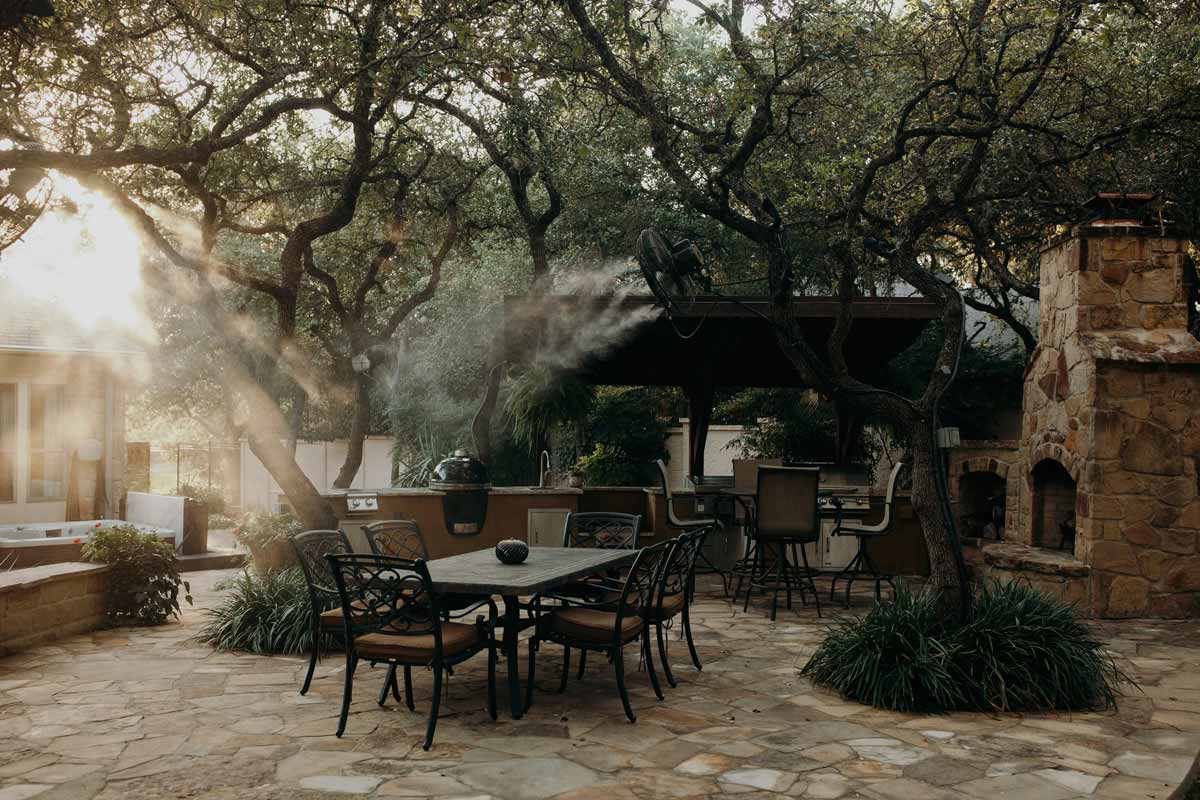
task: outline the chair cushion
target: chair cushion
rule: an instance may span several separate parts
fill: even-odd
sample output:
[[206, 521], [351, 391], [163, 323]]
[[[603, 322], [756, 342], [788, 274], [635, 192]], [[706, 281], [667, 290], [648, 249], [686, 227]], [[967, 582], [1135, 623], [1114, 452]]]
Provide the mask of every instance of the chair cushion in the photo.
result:
[[[617, 613], [588, 608], [568, 607], [551, 612], [549, 623], [551, 630], [567, 638], [596, 643], [612, 643], [616, 627]], [[631, 640], [639, 634], [643, 624], [640, 617], [626, 614], [621, 621], [623, 643]]]
[[[342, 629], [344, 625], [343, 609], [338, 605], [337, 607], [324, 611], [320, 615], [320, 623], [322, 628], [331, 628]], [[357, 609], [362, 609], [362, 602], [355, 601], [351, 606]], [[364, 614], [360, 611], [355, 614], [356, 619], [360, 619]]]
[[[681, 612], [684, 606], [685, 598], [684, 594], [681, 592], [663, 598], [661, 613], [661, 620], [666, 620], [672, 618]], [[659, 620], [658, 614], [659, 608], [656, 597], [649, 610], [649, 614], [651, 621]]]
[[[422, 664], [432, 660], [435, 650], [435, 642], [433, 634], [413, 635], [380, 632], [360, 636], [355, 639], [355, 649], [361, 657], [396, 660]], [[480, 630], [473, 624], [442, 622], [441, 629], [444, 657], [454, 657], [481, 644]]]

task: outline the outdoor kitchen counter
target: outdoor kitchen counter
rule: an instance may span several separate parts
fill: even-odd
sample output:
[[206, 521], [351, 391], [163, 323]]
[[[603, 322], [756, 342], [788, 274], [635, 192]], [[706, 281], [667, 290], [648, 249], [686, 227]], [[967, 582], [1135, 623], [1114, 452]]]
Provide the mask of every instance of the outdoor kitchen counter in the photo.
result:
[[[577, 488], [538, 489], [531, 487], [492, 487], [487, 492], [487, 505], [482, 527], [477, 533], [453, 534], [447, 529], [444, 502], [452, 493], [426, 488], [392, 488], [328, 492], [323, 495], [353, 542], [358, 542], [361, 536], [357, 531], [362, 525], [373, 521], [403, 518], [414, 520], [423, 532], [432, 559], [441, 558], [491, 548], [506, 538], [527, 539], [531, 519], [538, 514], [547, 514], [560, 519], [567, 513], [580, 510], [580, 500], [585, 492]], [[347, 507], [347, 496], [374, 494], [379, 508], [363, 513], [350, 511]], [[561, 522], [551, 520], [546, 524], [561, 526]]]
[[[332, 490], [321, 493], [323, 498], [330, 499], [343, 498], [347, 495], [364, 494], [374, 494], [381, 497], [394, 496], [422, 496], [439, 497], [443, 495], [445, 491], [423, 487], [412, 488], [404, 487], [391, 487], [379, 489], [362, 489]], [[520, 486], [505, 486], [497, 487], [493, 486], [488, 489], [488, 495], [582, 495], [585, 489], [569, 487], [556, 487], [544, 488]]]

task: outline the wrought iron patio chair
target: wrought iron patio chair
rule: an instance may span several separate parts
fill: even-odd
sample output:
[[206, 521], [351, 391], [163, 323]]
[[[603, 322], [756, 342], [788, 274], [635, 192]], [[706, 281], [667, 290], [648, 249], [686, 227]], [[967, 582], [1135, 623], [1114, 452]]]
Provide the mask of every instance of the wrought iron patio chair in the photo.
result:
[[872, 525], [838, 520], [831, 535], [855, 536], [858, 540], [858, 550], [853, 559], [841, 570], [832, 577], [829, 599], [833, 600], [838, 580], [844, 578], [846, 582], [846, 607], [850, 606], [850, 593], [853, 582], [863, 576], [874, 580], [876, 601], [880, 600], [881, 582], [886, 582], [892, 589], [894, 598], [896, 587], [891, 575], [880, 572], [871, 558], [868, 548], [868, 541], [887, 535], [891, 530], [894, 520], [894, 503], [900, 474], [905, 465], [902, 461], [895, 464], [889, 476], [882, 519]]
[[[429, 560], [428, 546], [418, 524], [412, 520], [399, 519], [375, 522], [362, 527], [372, 554], [403, 558], [413, 560]], [[441, 594], [442, 609], [449, 615], [459, 612], [465, 613], [483, 605], [489, 600], [489, 596], [485, 595], [458, 593]]]
[[312, 530], [297, 534], [289, 539], [295, 551], [306, 581], [312, 610], [312, 646], [307, 673], [300, 694], [305, 695], [310, 687], [321, 648], [326, 636], [340, 634], [343, 629], [339, 598], [333, 574], [325, 557], [330, 554], [351, 553], [351, 546], [344, 532], [337, 530]]
[[400, 700], [395, 667], [404, 667], [405, 703], [413, 711], [411, 667], [428, 667], [433, 673], [431, 707], [423, 749], [429, 750], [434, 738], [442, 692], [443, 673], [486, 649], [488, 654], [487, 679], [487, 709], [493, 720], [497, 718], [495, 676], [497, 656], [494, 635], [497, 622], [497, 608], [489, 598], [487, 619], [479, 615], [473, 624], [444, 621], [440, 595], [434, 591], [425, 561], [366, 554], [328, 555], [341, 602], [347, 654], [343, 699], [336, 736], [341, 737], [345, 730], [352, 694], [354, 673], [359, 660], [390, 665], [378, 704], [384, 705], [389, 688], [394, 699]]
[[604, 512], [574, 512], [568, 514], [564, 525], [563, 540], [563, 547], [587, 547], [601, 549], [637, 549], [640, 531], [641, 515]]
[[526, 690], [526, 709], [533, 703], [536, 655], [543, 642], [552, 642], [563, 646], [563, 660], [559, 691], [565, 691], [570, 668], [570, 652], [572, 648], [585, 652], [596, 651], [606, 654], [614, 665], [617, 687], [626, 715], [631, 722], [636, 721], [625, 684], [623, 651], [627, 644], [640, 640], [643, 655], [655, 694], [660, 700], [664, 697], [655, 672], [649, 638], [649, 614], [662, 563], [672, 542], [664, 542], [642, 549], [620, 588], [619, 596], [615, 601], [587, 602], [566, 598], [558, 598], [564, 605], [547, 605], [539, 601], [532, 604], [535, 623], [529, 642], [529, 672]]
[[655, 628], [660, 660], [669, 685], [676, 688], [677, 682], [670, 667], [664, 630], [669, 627], [675, 617], [681, 617], [682, 633], [686, 641], [692, 661], [697, 670], [703, 669], [695, 647], [690, 622], [690, 609], [696, 565], [705, 537], [710, 533], [708, 528], [682, 535], [673, 540], [660, 568], [658, 581], [648, 618]]
[[[640, 533], [641, 515], [637, 515], [609, 512], [574, 512], [568, 514], [564, 524], [563, 547], [568, 548], [627, 549], [637, 549]], [[606, 586], [604, 579], [587, 579], [569, 583], [554, 589], [554, 595], [598, 602], [612, 592], [611, 585]], [[582, 679], [585, 673], [587, 660], [585, 651], [581, 651], [576, 679]], [[608, 575], [608, 581], [619, 579], [619, 571]]]

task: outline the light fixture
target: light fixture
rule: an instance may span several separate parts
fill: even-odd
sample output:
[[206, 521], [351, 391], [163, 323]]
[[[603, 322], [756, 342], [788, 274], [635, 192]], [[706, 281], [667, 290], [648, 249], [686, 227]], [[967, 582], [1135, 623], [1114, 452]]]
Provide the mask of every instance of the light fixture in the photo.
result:
[[961, 440], [959, 428], [955, 427], [942, 427], [937, 430], [937, 444], [940, 449], [951, 449], [961, 445]]
[[355, 373], [361, 374], [367, 372], [371, 366], [371, 362], [368, 356], [364, 353], [360, 353], [351, 358], [351, 364]]

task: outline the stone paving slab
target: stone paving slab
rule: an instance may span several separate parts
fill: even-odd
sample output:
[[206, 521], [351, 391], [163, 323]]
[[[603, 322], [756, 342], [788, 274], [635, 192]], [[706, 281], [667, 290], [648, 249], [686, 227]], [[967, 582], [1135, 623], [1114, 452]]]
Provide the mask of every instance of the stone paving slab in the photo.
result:
[[202, 608], [216, 601], [215, 581], [231, 572], [190, 575], [198, 606], [177, 623], [151, 629], [120, 629], [80, 635], [0, 660], [0, 800], [115, 800], [119, 798], [490, 798], [498, 800], [626, 800], [670, 798], [868, 798], [872, 800], [1147, 798], [1166, 800], [1179, 788], [1200, 749], [1200, 622], [1098, 622], [1099, 633], [1145, 692], [1126, 694], [1117, 713], [917, 716], [874, 710], [813, 688], [797, 672], [824, 634], [823, 622], [809, 609], [783, 613], [771, 624], [760, 606], [743, 615], [714, 593], [701, 593], [693, 620], [704, 671], [693, 670], [682, 642], [672, 638], [671, 657], [680, 685], [657, 702], [631, 648], [626, 662], [638, 723], [625, 723], [610, 665], [593, 657], [581, 683], [572, 678], [565, 695], [556, 694], [561, 649], [547, 644], [539, 656], [536, 703], [524, 719], [491, 721], [484, 711], [484, 659], [462, 665], [451, 678], [433, 750], [420, 750], [429, 701], [429, 676], [416, 672], [416, 714], [393, 702], [381, 709], [374, 701], [384, 670], [360, 667], [347, 734], [333, 737], [343, 681], [340, 659], [322, 662], [308, 697], [298, 695], [306, 660], [215, 652], [191, 639], [203, 619]]

